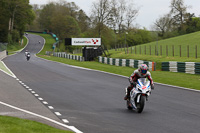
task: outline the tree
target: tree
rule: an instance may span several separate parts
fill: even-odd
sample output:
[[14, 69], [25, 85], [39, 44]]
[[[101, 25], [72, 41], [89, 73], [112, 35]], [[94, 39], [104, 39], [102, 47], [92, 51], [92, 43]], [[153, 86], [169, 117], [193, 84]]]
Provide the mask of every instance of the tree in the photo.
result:
[[133, 45], [137, 45], [147, 43], [152, 41], [150, 32], [145, 29], [130, 29], [131, 33], [130, 31], [129, 34], [127, 41], [128, 39], [129, 44]]
[[41, 26], [42, 29], [46, 29], [50, 30], [51, 22], [51, 18], [52, 18], [54, 13], [56, 9], [56, 5], [54, 3], [50, 3], [46, 5], [45, 5], [43, 9], [41, 11], [39, 18], [39, 22]]
[[111, 13], [111, 9], [110, 2], [109, 0], [98, 0], [98, 2], [94, 2], [92, 8], [92, 17], [94, 25], [96, 25], [98, 28], [98, 36], [101, 37], [101, 33], [104, 27], [105, 24], [106, 26], [106, 22], [108, 18]]
[[78, 11], [79, 11], [79, 7], [73, 2], [70, 3], [67, 3], [66, 7], [68, 8], [70, 12], [70, 16], [74, 17], [75, 19]]
[[165, 16], [158, 18], [160, 19], [157, 19], [155, 23], [154, 23], [156, 31], [160, 31], [159, 36], [163, 37], [165, 34], [167, 32], [171, 30], [171, 26], [173, 21], [170, 14], [168, 14], [164, 15]]
[[171, 9], [170, 13], [172, 14], [174, 21], [173, 25], [177, 27], [178, 31], [183, 32], [184, 32], [184, 26], [187, 15], [187, 9], [190, 7], [186, 5], [184, 5], [184, 0], [172, 0], [171, 3], [170, 7]]
[[117, 0], [112, 0], [112, 10], [114, 21], [117, 25], [117, 30], [118, 28], [119, 33], [121, 33], [122, 29], [123, 22], [125, 21], [126, 4], [126, 1], [125, 0], [121, 0], [115, 1]]
[[88, 30], [90, 26], [91, 21], [89, 17], [87, 16], [83, 10], [79, 10], [77, 13], [77, 19], [79, 26], [81, 30], [81, 32], [84, 32]]
[[64, 40], [62, 39], [67, 38], [78, 37], [80, 35], [80, 31], [77, 21], [72, 17], [67, 15], [63, 16], [60, 14], [58, 14], [54, 16], [51, 20], [51, 28], [54, 33], [58, 36], [60, 40]]
[[127, 29], [129, 29], [132, 23], [135, 19], [138, 14], [139, 10], [140, 9], [133, 8], [133, 5], [135, 4], [132, 3], [127, 5], [129, 6], [126, 8], [127, 13], [126, 11], [126, 17]]
[[8, 10], [6, 9], [8, 9], [8, 5], [6, 1], [7, 0], [4, 0], [0, 1], [0, 12], [1, 10], [0, 18], [1, 22], [0, 20], [0, 42], [8, 42], [8, 31], [9, 17], [7, 14]]
[[195, 31], [200, 31], [200, 18], [199, 17], [195, 17], [193, 13], [191, 16], [190, 14], [191, 17], [186, 21], [187, 27], [186, 32], [188, 33], [197, 32]]
[[114, 30], [119, 32], [120, 34], [124, 32], [125, 31], [127, 31], [130, 27], [131, 29], [132, 24], [136, 17], [138, 13], [139, 9], [138, 9], [134, 7], [134, 3], [130, 2], [132, 1], [122, 0], [113, 0], [111, 1], [112, 11], [110, 17], [113, 17], [109, 19], [113, 21], [112, 22]]
[[[32, 11], [32, 6], [29, 5], [29, 0], [19, 0], [15, 1], [11, 0], [2, 0], [0, 1], [2, 10], [0, 11], [5, 12], [0, 16], [5, 19], [3, 21], [4, 23], [0, 26], [8, 28], [7, 30], [4, 30], [2, 34], [6, 35], [6, 39], [9, 36], [13, 36], [8, 38], [10, 38], [14, 37], [13, 38], [14, 41], [18, 41], [21, 38], [26, 27], [26, 24], [30, 24], [34, 19], [34, 14]], [[3, 15], [5, 16], [2, 16]]]

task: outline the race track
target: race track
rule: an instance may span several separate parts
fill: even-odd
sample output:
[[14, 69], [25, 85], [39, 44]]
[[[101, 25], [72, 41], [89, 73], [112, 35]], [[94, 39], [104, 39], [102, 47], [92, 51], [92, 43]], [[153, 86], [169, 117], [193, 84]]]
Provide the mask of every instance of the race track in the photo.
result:
[[[125, 101], [123, 100], [124, 94], [124, 89], [129, 83], [126, 78], [100, 72], [82, 69], [54, 62], [44, 60], [34, 56], [34, 54], [40, 51], [45, 40], [39, 36], [28, 34], [29, 42], [28, 46], [20, 53], [8, 57], [3, 60], [6, 64], [18, 78], [40, 95], [47, 102], [54, 107], [53, 112], [60, 112], [61, 116], [57, 116], [61, 119], [67, 119], [70, 125], [74, 126], [84, 133], [200, 133], [200, 93], [192, 91], [155, 84], [155, 89], [146, 104], [143, 112], [139, 114], [134, 111], [130, 111], [126, 109]], [[31, 57], [30, 61], [26, 61], [24, 54], [24, 50], [28, 49], [31, 53]], [[37, 43], [40, 39], [41, 44]]]

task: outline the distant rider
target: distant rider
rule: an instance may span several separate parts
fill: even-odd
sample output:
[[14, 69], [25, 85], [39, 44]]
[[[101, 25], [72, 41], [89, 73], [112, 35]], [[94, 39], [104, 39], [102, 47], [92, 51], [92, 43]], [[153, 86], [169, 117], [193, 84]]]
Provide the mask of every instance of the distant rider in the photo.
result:
[[136, 83], [139, 78], [148, 78], [149, 82], [150, 80], [151, 88], [154, 89], [153, 78], [152, 80], [151, 74], [148, 70], [148, 68], [146, 64], [142, 64], [138, 69], [133, 72], [129, 79], [130, 79], [130, 83], [131, 83], [127, 88], [126, 93], [127, 91], [125, 98], [124, 96], [124, 100], [127, 100], [130, 96], [130, 91], [134, 88], [132, 87], [136, 87]]
[[28, 57], [26, 56], [31, 54], [30, 53], [27, 49], [25, 52], [25, 56]]

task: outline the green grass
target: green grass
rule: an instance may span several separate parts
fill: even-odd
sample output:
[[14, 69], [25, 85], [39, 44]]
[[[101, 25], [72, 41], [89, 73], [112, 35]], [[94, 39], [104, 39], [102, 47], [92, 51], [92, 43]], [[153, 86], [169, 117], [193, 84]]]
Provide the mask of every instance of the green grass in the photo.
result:
[[[180, 57], [180, 44], [181, 46], [181, 56], [183, 57], [187, 57], [187, 47], [189, 44], [189, 57], [195, 57], [195, 46], [197, 45], [199, 49], [200, 47], [200, 40], [199, 35], [200, 37], [200, 32], [197, 32], [193, 33], [180, 36], [167, 39], [158, 41], [159, 42], [153, 42], [145, 44], [138, 46], [137, 46], [136, 50], [137, 54], [140, 54], [140, 46], [141, 48], [141, 54], [145, 54], [145, 45], [146, 47], [146, 54], [149, 55], [150, 55], [150, 45], [151, 47], [151, 55], [153, 55], [157, 54], [156, 50], [157, 52], [158, 50], [158, 55], [160, 56], [166, 57], [167, 51], [166, 52], [167, 48], [166, 46], [168, 46], [168, 56], [174, 57], [173, 56], [173, 52], [172, 47], [174, 44], [174, 56], [176, 57]], [[198, 57], [200, 57], [200, 52], [198, 52]], [[162, 48], [162, 52], [161, 51], [161, 46]], [[161, 56], [161, 53], [163, 54]], [[134, 52], [135, 54], [135, 51]]]
[[[172, 61], [185, 62], [200, 62], [200, 50], [199, 51], [200, 47], [200, 32], [197, 32], [193, 33], [176, 37], [158, 41], [159, 42], [153, 42], [136, 46], [130, 47], [129, 48], [129, 53], [124, 54], [126, 53], [122, 47], [122, 52], [119, 48], [116, 52], [115, 49], [109, 50], [109, 56], [107, 56], [111, 58], [128, 59], [132, 59], [148, 61], [156, 62], [156, 70], [161, 70], [161, 63], [164, 62]], [[189, 57], [187, 57], [188, 51], [187, 52], [187, 47], [189, 44]], [[168, 57], [166, 54], [166, 47], [168, 47]], [[174, 46], [174, 57], [172, 53], [173, 52], [172, 47], [172, 46]], [[196, 52], [195, 48], [197, 45], [197, 58], [196, 57]], [[180, 44], [181, 46], [181, 58], [180, 55]], [[151, 56], [150, 53], [150, 46], [151, 48]], [[162, 55], [161, 52], [161, 46], [162, 48]], [[145, 52], [145, 48], [146, 50], [146, 55]], [[158, 51], [158, 55], [157, 53], [156, 51]], [[132, 48], [132, 53], [131, 51]]]
[[1, 60], [0, 63], [0, 69], [8, 73], [8, 74], [12, 75], [12, 73], [10, 73], [10, 71], [6, 68], [2, 62]]
[[[131, 51], [131, 47], [129, 47], [129, 54], [125, 54], [124, 49], [119, 49], [119, 51], [111, 50], [108, 52], [112, 55], [109, 57], [115, 58], [136, 59], [152, 61], [156, 62], [165, 61], [180, 61], [184, 62], [189, 61], [196, 62], [200, 62], [200, 52], [198, 49], [200, 49], [200, 32], [197, 32], [189, 34], [180, 36], [167, 39], [158, 41], [159, 42], [153, 42], [132, 47], [132, 54]], [[195, 57], [196, 51], [195, 49], [196, 45], [197, 47], [198, 58]], [[189, 59], [187, 56], [188, 52], [187, 51], [187, 47], [189, 44]], [[173, 56], [172, 52], [173, 53], [172, 47], [174, 44], [174, 56]], [[167, 48], [165, 47], [168, 47], [168, 57], [166, 54]], [[180, 55], [180, 44], [181, 46], [181, 58]], [[150, 46], [151, 48], [151, 56], [150, 53]], [[145, 52], [145, 47], [146, 49], [146, 55]], [[158, 54], [157, 56], [157, 52], [158, 50]], [[136, 55], [135, 53], [136, 50]], [[162, 50], [161, 49], [162, 46]], [[162, 55], [161, 52], [162, 51]]]
[[27, 42], [27, 38], [23, 36], [23, 43], [22, 44], [20, 43], [15, 43], [11, 45], [8, 44], [7, 49], [9, 55], [12, 54], [13, 54], [18, 51], [22, 49], [26, 46]]
[[27, 120], [17, 118], [13, 117], [5, 116], [0, 116], [0, 133], [72, 133], [74, 132], [62, 130], [54, 128], [44, 124], [38, 122]]

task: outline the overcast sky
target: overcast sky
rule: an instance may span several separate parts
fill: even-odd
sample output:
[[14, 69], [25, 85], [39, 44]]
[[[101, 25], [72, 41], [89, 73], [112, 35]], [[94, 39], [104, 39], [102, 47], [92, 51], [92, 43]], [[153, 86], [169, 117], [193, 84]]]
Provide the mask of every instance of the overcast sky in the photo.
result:
[[[157, 19], [161, 16], [169, 12], [170, 8], [169, 8], [171, 0], [133, 0], [135, 4], [135, 6], [140, 8], [139, 11], [139, 13], [136, 19], [135, 24], [137, 23], [140, 27], [140, 28], [145, 27], [149, 30], [151, 26], [155, 21]], [[95, 0], [65, 0], [68, 2], [75, 2], [75, 4], [79, 6], [81, 9], [85, 11], [88, 16], [90, 15], [91, 8], [92, 4]], [[186, 5], [191, 6], [191, 9], [188, 9], [188, 12], [193, 13], [195, 13], [195, 16], [199, 17], [200, 15], [200, 0], [184, 0], [185, 4]], [[46, 4], [50, 2], [48, 1], [60, 1], [58, 0], [29, 0], [30, 2], [30, 4]]]

